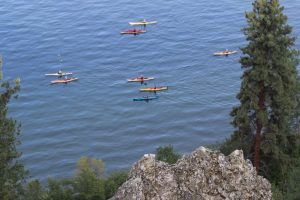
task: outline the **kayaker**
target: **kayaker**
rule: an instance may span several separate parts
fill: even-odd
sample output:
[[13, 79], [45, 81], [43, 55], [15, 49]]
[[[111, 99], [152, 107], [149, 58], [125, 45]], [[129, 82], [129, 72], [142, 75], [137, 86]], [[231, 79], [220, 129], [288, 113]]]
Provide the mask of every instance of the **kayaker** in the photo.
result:
[[146, 96], [144, 98], [147, 103], [149, 102], [149, 98], [150, 97]]
[[144, 82], [144, 77], [142, 76], [140, 77], [139, 78], [142, 85]]
[[62, 70], [60, 70], [58, 71], [58, 75], [60, 78], [64, 75], [63, 74]]
[[224, 52], [227, 57], [229, 54], [229, 50], [227, 48]]

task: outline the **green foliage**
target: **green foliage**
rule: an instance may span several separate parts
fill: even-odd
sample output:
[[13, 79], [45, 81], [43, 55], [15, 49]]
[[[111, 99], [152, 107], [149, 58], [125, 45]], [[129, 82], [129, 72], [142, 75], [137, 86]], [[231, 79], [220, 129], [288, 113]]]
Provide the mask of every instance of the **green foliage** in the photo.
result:
[[73, 180], [73, 185], [74, 191], [75, 191], [80, 194], [80, 198], [88, 200], [97, 199], [102, 200], [100, 199], [105, 199], [104, 182], [105, 181], [100, 178], [103, 176], [104, 169], [104, 165], [102, 161], [100, 160], [93, 159], [88, 157], [81, 157], [77, 164], [77, 174], [75, 178]]
[[91, 170], [84, 170], [73, 179], [73, 183], [72, 183], [74, 190], [75, 191], [80, 194], [81, 198], [88, 200], [98, 199], [99, 200], [105, 199], [104, 182], [102, 179], [97, 178], [97, 174]]
[[250, 145], [254, 143], [254, 135], [251, 134], [247, 135], [243, 135], [241, 134], [237, 131], [235, 131], [234, 134], [232, 134], [231, 138], [227, 139], [220, 145], [219, 149], [224, 155], [228, 155], [234, 151], [234, 150], [239, 149], [243, 150], [244, 156], [249, 159], [253, 157], [253, 152], [252, 145]]
[[67, 187], [63, 181], [59, 181], [52, 179], [48, 179], [48, 183], [46, 195], [47, 196], [46, 200], [72, 200], [73, 198], [72, 196], [73, 192], [71, 188]]
[[[244, 55], [240, 61], [244, 70], [240, 91], [237, 97], [240, 101], [240, 105], [233, 108], [231, 114], [233, 117], [233, 124], [236, 130], [233, 136], [227, 142], [228, 146], [237, 147], [243, 149], [245, 153], [245, 157], [252, 159], [255, 145], [254, 134], [262, 135], [262, 141], [259, 147], [261, 154], [261, 164], [263, 167], [260, 172], [267, 177], [270, 178], [269, 169], [272, 168], [272, 171], [283, 175], [282, 170], [283, 164], [289, 161], [284, 148], [289, 145], [288, 141], [290, 126], [290, 121], [297, 104], [297, 99], [296, 97], [299, 85], [297, 78], [298, 51], [292, 49], [296, 38], [290, 36], [292, 29], [287, 23], [287, 17], [282, 13], [283, 9], [280, 5], [278, 0], [256, 0], [253, 4], [253, 11], [246, 13], [248, 27], [244, 28], [243, 30], [249, 43], [246, 47], [242, 48]], [[263, 129], [257, 129], [261, 125]], [[273, 162], [277, 163], [275, 166]]]
[[2, 59], [0, 56], [0, 194], [1, 200], [15, 200], [19, 198], [19, 195], [22, 190], [22, 184], [25, 180], [26, 174], [23, 165], [19, 160], [21, 153], [17, 152], [16, 146], [20, 143], [17, 138], [20, 133], [20, 126], [15, 120], [8, 117], [7, 115], [8, 111], [7, 107], [9, 102], [14, 95], [18, 92], [20, 88], [19, 81], [16, 81], [16, 84], [12, 87], [8, 81], [3, 81], [2, 72]]
[[90, 171], [96, 174], [97, 177], [101, 177], [103, 176], [104, 168], [104, 162], [103, 164], [102, 160], [98, 160], [83, 156], [84, 157], [81, 157], [77, 164], [77, 168], [78, 174], [82, 173], [86, 171]]
[[107, 199], [113, 196], [119, 187], [126, 181], [129, 172], [123, 171], [115, 172], [111, 174], [107, 179], [103, 178], [104, 165], [101, 160], [92, 159], [87, 157], [81, 157], [77, 164], [77, 171], [76, 175], [72, 178], [58, 180], [52, 179], [48, 179], [48, 184], [43, 188], [40, 183], [36, 180], [31, 182], [26, 186], [24, 195], [22, 199], [27, 200], [102, 200]]
[[[300, 134], [300, 84], [297, 84], [297, 89], [296, 87], [294, 96], [296, 99], [297, 104], [290, 121], [290, 125], [292, 132], [297, 133], [295, 134]], [[300, 77], [298, 77], [298, 81], [296, 82], [300, 83]]]
[[177, 160], [181, 158], [181, 155], [179, 153], [175, 152], [172, 145], [167, 145], [169, 146], [159, 147], [156, 150], [156, 159], [162, 161], [166, 162], [170, 164], [174, 164], [178, 161]]
[[120, 186], [127, 180], [128, 176], [128, 171], [116, 171], [118, 172], [114, 172], [111, 174], [109, 176], [105, 181], [105, 196], [107, 199], [112, 197], [117, 191]]
[[240, 91], [237, 97], [240, 101], [240, 105], [233, 108], [231, 114], [235, 131], [233, 135], [221, 145], [220, 150], [227, 155], [235, 149], [243, 149], [246, 158], [259, 161], [260, 167], [258, 172], [272, 182], [275, 199], [287, 199], [291, 196], [297, 196], [297, 191], [291, 189], [300, 182], [294, 176], [300, 172], [299, 168], [297, 168], [300, 156], [299, 152], [299, 135], [294, 134], [299, 127], [300, 105], [300, 86], [296, 67], [299, 63], [299, 51], [293, 49], [295, 38], [291, 36], [292, 28], [287, 23], [287, 18], [283, 13], [283, 7], [281, 7], [278, 0], [255, 0], [253, 3], [253, 11], [245, 13], [248, 24], [243, 30], [248, 42], [247, 46], [241, 49], [244, 55], [241, 57], [240, 62], [244, 71]]
[[[298, 166], [294, 168], [289, 171], [288, 176], [286, 182], [286, 187], [285, 198], [283, 199], [289, 200], [293, 200], [300, 199], [300, 192], [299, 188], [300, 184], [300, 167], [298, 164]], [[299, 165], [300, 163], [300, 162], [298, 163]]]
[[274, 200], [283, 200], [284, 198], [284, 196], [281, 190], [274, 184], [272, 184], [272, 196]]
[[298, 164], [292, 169], [289, 172], [288, 170], [287, 176], [283, 179], [282, 179], [280, 184], [277, 184], [273, 183], [272, 186], [272, 190], [273, 198], [276, 200], [296, 200], [300, 199], [300, 193], [299, 189], [300, 181], [300, 160], [298, 160]]
[[34, 180], [34, 181], [29, 182], [26, 188], [25, 187], [24, 199], [29, 200], [45, 200], [47, 199], [47, 195], [42, 186], [38, 180]]

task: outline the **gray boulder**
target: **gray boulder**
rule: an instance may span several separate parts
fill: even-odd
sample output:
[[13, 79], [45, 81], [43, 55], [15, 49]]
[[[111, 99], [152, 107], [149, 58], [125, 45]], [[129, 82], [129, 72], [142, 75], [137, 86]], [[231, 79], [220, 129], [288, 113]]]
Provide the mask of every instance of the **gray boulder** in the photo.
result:
[[110, 200], [225, 200], [253, 200], [272, 199], [271, 186], [269, 182], [264, 178], [257, 175], [256, 171], [249, 160], [245, 160], [241, 150], [237, 150], [226, 156], [217, 151], [212, 151], [201, 146], [190, 155], [182, 157], [176, 164], [172, 165], [155, 160], [155, 154], [147, 154], [133, 166], [129, 174], [129, 178], [118, 190], [117, 194]]

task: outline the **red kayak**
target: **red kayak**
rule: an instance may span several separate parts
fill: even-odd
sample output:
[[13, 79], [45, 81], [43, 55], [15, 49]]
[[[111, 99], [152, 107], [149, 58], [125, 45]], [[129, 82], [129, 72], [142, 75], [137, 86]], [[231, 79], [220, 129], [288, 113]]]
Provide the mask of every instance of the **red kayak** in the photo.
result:
[[138, 35], [136, 34], [146, 33], [146, 30], [132, 29], [128, 29], [130, 30], [126, 30], [120, 33], [123, 34], [131, 34]]
[[63, 83], [67, 83], [78, 80], [80, 78], [66, 78], [64, 79], [51, 81], [52, 84]]

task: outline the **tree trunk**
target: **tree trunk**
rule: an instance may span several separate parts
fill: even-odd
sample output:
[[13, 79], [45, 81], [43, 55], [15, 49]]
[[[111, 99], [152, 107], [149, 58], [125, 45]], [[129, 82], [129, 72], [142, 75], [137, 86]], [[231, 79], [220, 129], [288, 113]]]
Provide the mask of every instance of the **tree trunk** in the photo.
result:
[[[256, 119], [256, 127], [255, 144], [255, 148], [254, 161], [254, 165], [256, 169], [257, 173], [259, 171], [260, 159], [260, 152], [261, 138], [261, 134], [263, 126], [261, 120], [262, 119]], [[264, 83], [262, 80], [260, 83], [260, 90], [258, 104], [259, 107], [259, 111], [262, 111], [264, 108], [264, 102], [265, 100], [264, 95], [265, 97], [264, 88]]]
[[260, 157], [260, 150], [261, 138], [261, 134], [262, 126], [258, 119], [256, 122], [257, 127], [255, 139], [255, 148], [254, 161], [254, 165], [256, 169], [257, 173], [259, 171]]

